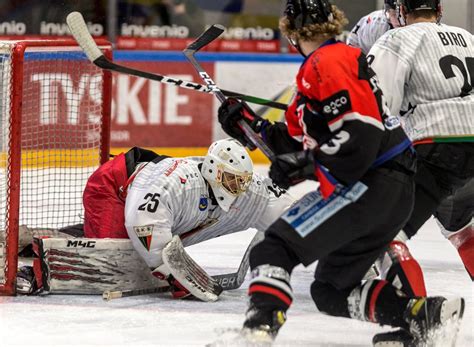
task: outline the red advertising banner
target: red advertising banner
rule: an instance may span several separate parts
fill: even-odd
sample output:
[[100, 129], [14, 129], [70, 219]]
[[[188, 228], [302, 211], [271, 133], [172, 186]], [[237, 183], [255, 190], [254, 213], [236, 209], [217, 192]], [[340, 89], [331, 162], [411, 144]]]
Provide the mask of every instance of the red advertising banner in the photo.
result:
[[[115, 45], [115, 49], [124, 50], [151, 50], [174, 51], [181, 51], [196, 39], [190, 38], [140, 38], [123, 36], [119, 36]], [[203, 48], [202, 51], [225, 52], [233, 52], [280, 53], [280, 40], [257, 40], [219, 39]], [[30, 35], [0, 35], [0, 40], [28, 40], [47, 39], [51, 40], [58, 39], [71, 38], [71, 36], [52, 36]], [[95, 36], [96, 39], [108, 39], [104, 36]]]
[[[113, 94], [111, 147], [128, 147], [136, 145], [148, 147], [207, 147], [212, 141], [213, 113], [214, 97], [212, 95], [144, 79], [118, 73], [114, 78]], [[162, 74], [165, 70], [167, 76], [202, 83], [198, 78], [192, 66], [185, 62], [120, 62], [122, 64], [139, 69]], [[202, 65], [210, 75], [214, 75], [214, 63], [203, 63]]]
[[[276, 53], [280, 52], [280, 40], [247, 40], [227, 39], [225, 40], [217, 40], [202, 49], [204, 51], [227, 52], [240, 52]], [[186, 48], [195, 39], [163, 38], [138, 38], [121, 36], [117, 38], [116, 48], [126, 50], [166, 50], [171, 51], [173, 50], [180, 51]]]
[[[214, 96], [212, 95], [123, 74], [114, 74], [113, 79], [112, 102], [111, 147], [130, 147], [134, 146], [153, 147], [207, 147], [212, 140]], [[38, 142], [28, 142], [28, 149], [42, 148], [41, 136], [48, 138], [48, 149], [76, 148], [99, 137], [96, 124], [99, 119], [101, 110], [100, 96], [102, 92], [101, 75], [95, 66], [84, 60], [70, 60], [67, 64], [54, 60], [39, 60], [30, 58], [25, 61], [24, 77], [25, 85], [23, 99], [23, 120], [24, 127], [22, 138], [26, 141], [34, 134]], [[202, 83], [189, 63], [183, 62], [147, 62], [121, 62], [122, 64], [146, 71], [161, 73], [165, 71], [167, 76]], [[204, 68], [214, 76], [214, 63], [203, 63]], [[51, 137], [60, 139], [69, 138], [73, 133], [75, 137], [69, 141], [51, 141]]]
[[[83, 144], [98, 141], [100, 136], [98, 123], [101, 115], [102, 75], [100, 71], [86, 60], [64, 59], [54, 60], [31, 58], [27, 53], [23, 66], [22, 123], [22, 145], [24, 149], [73, 149], [82, 148]], [[68, 56], [66, 52], [62, 52], [63, 58]], [[73, 58], [74, 51], [69, 56]], [[57, 57], [62, 56], [58, 52]], [[45, 52], [43, 56], [49, 54]]]

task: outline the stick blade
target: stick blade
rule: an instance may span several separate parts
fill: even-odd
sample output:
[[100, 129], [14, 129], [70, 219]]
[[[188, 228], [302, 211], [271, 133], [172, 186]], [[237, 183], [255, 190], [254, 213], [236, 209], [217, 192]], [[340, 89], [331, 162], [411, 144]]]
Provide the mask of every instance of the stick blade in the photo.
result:
[[104, 55], [103, 54], [95, 42], [93, 38], [89, 32], [87, 26], [81, 13], [77, 12], [72, 12], [66, 17], [66, 21], [71, 33], [91, 62], [93, 62], [97, 59]]
[[185, 53], [192, 54], [198, 51], [219, 37], [225, 30], [224, 26], [218, 24], [214, 24], [201, 34], [196, 40], [186, 47], [184, 51]]

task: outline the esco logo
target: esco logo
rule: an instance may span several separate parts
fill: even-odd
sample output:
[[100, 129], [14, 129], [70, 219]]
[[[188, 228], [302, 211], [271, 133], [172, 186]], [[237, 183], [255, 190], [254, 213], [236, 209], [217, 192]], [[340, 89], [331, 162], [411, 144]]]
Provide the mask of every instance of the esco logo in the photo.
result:
[[331, 113], [334, 115], [336, 115], [340, 113], [339, 108], [340, 108], [348, 103], [348, 99], [344, 96], [341, 97], [333, 101], [331, 101], [329, 105], [327, 105], [323, 108], [323, 112], [327, 114]]

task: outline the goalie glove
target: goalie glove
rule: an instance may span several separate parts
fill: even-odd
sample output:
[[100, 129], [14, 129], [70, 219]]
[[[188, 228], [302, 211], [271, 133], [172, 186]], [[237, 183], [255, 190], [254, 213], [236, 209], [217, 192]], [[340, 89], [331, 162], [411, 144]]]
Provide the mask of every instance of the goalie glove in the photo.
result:
[[178, 281], [174, 277], [170, 272], [167, 266], [164, 264], [152, 271], [152, 275], [158, 279], [167, 281], [169, 283], [170, 287], [169, 291], [174, 299], [183, 299], [192, 296], [192, 294]]
[[224, 131], [229, 135], [251, 149], [255, 149], [251, 141], [246, 136], [244, 132], [241, 128], [238, 123], [241, 119], [248, 123], [255, 133], [259, 133], [267, 126], [269, 122], [261, 117], [255, 114], [251, 108], [245, 103], [233, 98], [229, 98], [219, 107], [218, 114], [218, 119]]
[[269, 175], [273, 182], [283, 189], [288, 189], [289, 187], [308, 179], [311, 180], [316, 180], [315, 171], [315, 163], [312, 151], [308, 150], [296, 152], [279, 155], [277, 155], [271, 165]]

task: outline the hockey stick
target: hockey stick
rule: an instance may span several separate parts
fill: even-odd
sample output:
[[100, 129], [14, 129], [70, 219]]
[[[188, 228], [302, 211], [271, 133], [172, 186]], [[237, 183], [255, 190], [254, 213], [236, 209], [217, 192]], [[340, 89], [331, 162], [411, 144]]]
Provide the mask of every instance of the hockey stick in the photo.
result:
[[231, 273], [211, 276], [216, 280], [217, 280], [224, 290], [232, 290], [240, 288], [244, 281], [246, 275], [249, 268], [249, 256], [250, 252], [255, 245], [262, 241], [264, 237], [264, 232], [258, 231], [253, 238], [249, 244], [242, 258], [242, 260], [237, 271], [233, 273]]
[[[252, 248], [261, 241], [264, 239], [264, 232], [258, 231], [254, 236], [248, 246], [242, 258], [242, 260], [236, 272], [211, 276], [221, 285], [224, 291], [238, 289], [244, 282], [249, 266], [249, 255]], [[103, 294], [103, 299], [107, 301], [123, 297], [137, 296], [141, 295], [166, 292], [170, 289], [166, 285], [165, 287], [151, 288], [127, 290], [128, 291], [105, 291]]]
[[[163, 83], [194, 90], [199, 92], [212, 93], [212, 90], [205, 86], [194, 82], [177, 79], [161, 75], [143, 71], [117, 64], [111, 61], [102, 53], [89, 32], [83, 17], [79, 12], [71, 12], [66, 19], [67, 24], [73, 36], [80, 46], [90, 61], [100, 68], [112, 71], [149, 79]], [[287, 110], [287, 105], [275, 101], [225, 90], [221, 91], [228, 97], [232, 97], [252, 103], [283, 110]]]
[[[186, 48], [183, 52], [186, 57], [191, 63], [211, 91], [217, 98], [222, 103], [226, 101], [226, 96], [220, 88], [215, 83], [209, 75], [205, 71], [196, 59], [195, 60], [194, 54], [202, 48], [219, 37], [224, 32], [225, 28], [218, 24], [213, 25], [200, 35], [196, 40], [186, 47]], [[265, 143], [244, 120], [240, 120], [238, 123], [246, 136], [252, 143], [252, 144], [258, 148], [271, 160], [275, 157], [274, 153]]]
[[159, 287], [142, 289], [138, 289], [122, 291], [105, 291], [102, 296], [104, 300], [109, 301], [117, 298], [135, 296], [156, 293], [160, 293], [167, 292], [170, 288], [169, 286], [165, 286], [163, 287]]

